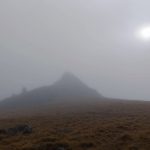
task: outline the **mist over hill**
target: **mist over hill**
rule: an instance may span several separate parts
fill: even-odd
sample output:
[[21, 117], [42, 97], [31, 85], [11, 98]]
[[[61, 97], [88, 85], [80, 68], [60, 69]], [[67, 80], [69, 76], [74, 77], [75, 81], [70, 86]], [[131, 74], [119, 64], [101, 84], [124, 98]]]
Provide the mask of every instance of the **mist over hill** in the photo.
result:
[[96, 90], [89, 87], [84, 83], [77, 77], [71, 73], [67, 72], [63, 74], [61, 78], [52, 85], [48, 86], [40, 87], [30, 91], [23, 90], [25, 91], [20, 94], [15, 96], [13, 96], [3, 100], [4, 101], [0, 102], [0, 107], [7, 108], [22, 108], [36, 106], [50, 105], [51, 102], [62, 102], [67, 99], [69, 99], [69, 101], [81, 100], [82, 102], [82, 99], [97, 98], [99, 98], [104, 97], [96, 91]]

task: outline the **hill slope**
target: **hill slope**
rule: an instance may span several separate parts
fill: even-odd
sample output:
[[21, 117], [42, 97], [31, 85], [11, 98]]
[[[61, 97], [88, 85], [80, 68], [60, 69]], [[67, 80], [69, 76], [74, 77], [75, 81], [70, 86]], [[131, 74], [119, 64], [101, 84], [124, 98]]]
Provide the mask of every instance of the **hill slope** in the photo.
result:
[[41, 107], [41, 106], [50, 104], [52, 102], [61, 102], [64, 100], [69, 99], [70, 101], [73, 100], [91, 98], [98, 98], [102, 97], [97, 91], [91, 88], [90, 88], [79, 79], [77, 77], [70, 73], [65, 73], [61, 78], [61, 79], [57, 81], [52, 85], [38, 88], [28, 92], [25, 92], [19, 95], [12, 97], [8, 98], [4, 100], [0, 103], [0, 107], [6, 108], [23, 108], [27, 107], [28, 108], [33, 106], [35, 107], [36, 106]]

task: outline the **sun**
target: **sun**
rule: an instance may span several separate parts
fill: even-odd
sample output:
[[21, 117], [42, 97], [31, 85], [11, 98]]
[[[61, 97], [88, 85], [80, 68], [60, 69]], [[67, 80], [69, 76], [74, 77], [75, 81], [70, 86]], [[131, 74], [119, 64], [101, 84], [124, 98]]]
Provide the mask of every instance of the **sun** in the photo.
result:
[[146, 40], [150, 40], [150, 26], [144, 26], [146, 27], [141, 27], [138, 31], [137, 33], [138, 37], [142, 39], [148, 41]]

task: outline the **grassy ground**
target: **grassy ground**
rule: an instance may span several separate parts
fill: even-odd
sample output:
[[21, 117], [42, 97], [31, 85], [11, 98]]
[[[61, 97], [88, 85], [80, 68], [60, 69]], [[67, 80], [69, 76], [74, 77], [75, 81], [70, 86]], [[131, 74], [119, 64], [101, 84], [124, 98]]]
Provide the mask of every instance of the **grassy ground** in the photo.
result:
[[33, 133], [27, 135], [23, 135], [19, 134], [14, 136], [8, 136], [0, 135], [0, 150], [150, 150], [150, 103], [146, 102], [122, 102], [118, 101], [114, 102], [99, 102], [94, 104], [86, 103], [79, 106], [75, 105], [72, 110], [69, 105], [67, 111], [67, 106], [63, 106], [63, 111], [53, 111], [53, 113], [50, 112], [40, 116], [40, 115], [29, 116], [9, 118], [1, 118], [0, 123], [0, 128], [14, 127], [17, 124], [26, 123], [33, 126]]

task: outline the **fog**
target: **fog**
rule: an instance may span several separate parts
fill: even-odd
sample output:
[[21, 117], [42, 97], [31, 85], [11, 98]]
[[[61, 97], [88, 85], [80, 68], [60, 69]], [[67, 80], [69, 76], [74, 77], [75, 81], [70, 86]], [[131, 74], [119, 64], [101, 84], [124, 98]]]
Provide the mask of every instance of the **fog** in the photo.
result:
[[50, 85], [59, 78], [64, 72], [68, 71], [73, 73], [91, 87], [96, 89], [105, 96], [109, 97], [131, 99], [137, 99], [150, 100], [150, 71], [149, 67], [150, 61], [150, 41], [146, 41], [136, 36], [136, 32], [144, 25], [150, 24], [150, 8], [149, 10], [150, 0], [1, 0], [0, 3], [0, 100], [15, 93], [19, 93], [22, 87], [27, 87], [28, 90], [45, 85]]

